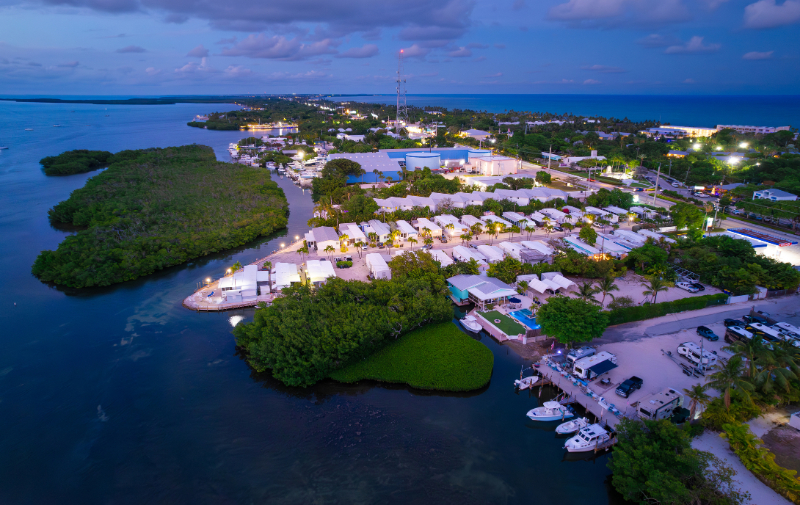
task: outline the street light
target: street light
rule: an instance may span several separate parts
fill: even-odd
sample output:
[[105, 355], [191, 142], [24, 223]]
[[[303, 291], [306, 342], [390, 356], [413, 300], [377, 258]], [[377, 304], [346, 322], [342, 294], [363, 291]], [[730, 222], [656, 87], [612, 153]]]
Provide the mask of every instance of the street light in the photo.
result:
[[700, 143], [696, 143], [693, 145], [693, 149], [696, 150], [697, 150], [701, 149], [701, 145]]
[[739, 144], [739, 147], [742, 148], [746, 148], [748, 147], [748, 143], [744, 142], [743, 142]]
[[716, 145], [715, 150], [722, 150], [722, 146], [717, 146]]

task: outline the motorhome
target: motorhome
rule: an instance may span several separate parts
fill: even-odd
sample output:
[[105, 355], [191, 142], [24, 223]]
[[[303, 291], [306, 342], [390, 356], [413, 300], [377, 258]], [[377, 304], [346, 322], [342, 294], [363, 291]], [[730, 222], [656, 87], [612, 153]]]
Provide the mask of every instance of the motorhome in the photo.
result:
[[745, 329], [744, 327], [738, 326], [731, 326], [726, 329], [724, 338], [727, 343], [733, 343], [739, 341], [752, 340], [753, 334]]
[[662, 391], [645, 397], [639, 401], [638, 410], [638, 416], [644, 419], [655, 420], [669, 419], [672, 415], [674, 411], [682, 406], [683, 396], [677, 391], [671, 388], [667, 388]]
[[573, 374], [582, 379], [591, 380], [617, 367], [615, 355], [604, 351], [597, 354], [579, 359], [574, 362], [573, 369]]
[[746, 325], [745, 329], [755, 335], [760, 335], [766, 341], [770, 341], [772, 342], [784, 340], [784, 336], [775, 328], [761, 323], [753, 322]]
[[701, 365], [701, 354], [702, 356], [702, 365], [708, 367], [715, 365], [717, 360], [717, 355], [713, 352], [702, 349], [700, 346], [693, 342], [684, 342], [678, 346], [677, 350], [678, 354], [697, 366]]

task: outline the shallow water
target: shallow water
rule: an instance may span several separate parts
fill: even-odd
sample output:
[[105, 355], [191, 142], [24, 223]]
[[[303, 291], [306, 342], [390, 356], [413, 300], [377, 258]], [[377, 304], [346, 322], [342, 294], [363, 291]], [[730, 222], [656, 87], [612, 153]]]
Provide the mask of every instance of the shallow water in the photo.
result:
[[468, 394], [436, 394], [368, 383], [350, 386], [327, 382], [308, 389], [287, 388], [264, 374], [254, 374], [235, 351], [231, 324], [252, 318], [252, 310], [201, 315], [183, 308], [180, 303], [204, 277], [218, 276], [235, 261], [249, 262], [276, 249], [278, 244], [304, 232], [313, 207], [309, 196], [286, 179], [277, 179], [291, 201], [289, 229], [244, 247], [171, 268], [145, 278], [107, 288], [76, 291], [50, 287], [31, 276], [29, 269], [40, 249], [55, 248], [69, 231], [54, 229], [47, 220], [47, 210], [92, 176], [44, 177], [38, 159], [75, 148], [117, 150], [196, 143], [211, 145], [221, 159], [227, 158], [227, 144], [249, 134], [241, 132], [211, 132], [184, 126], [194, 115], [231, 108], [227, 105], [115, 106], [0, 103], [0, 144], [11, 148], [0, 153], [0, 181], [4, 190], [0, 206], [0, 276], [3, 280], [0, 357], [0, 503], [30, 504], [67, 503], [417, 503], [443, 502], [564, 504], [609, 503], [607, 455], [593, 461], [566, 461], [551, 426], [536, 426], [524, 414], [539, 403], [526, 392], [516, 395], [511, 384], [519, 375], [521, 359], [486, 336], [482, 339], [496, 357], [492, 381], [485, 389]]

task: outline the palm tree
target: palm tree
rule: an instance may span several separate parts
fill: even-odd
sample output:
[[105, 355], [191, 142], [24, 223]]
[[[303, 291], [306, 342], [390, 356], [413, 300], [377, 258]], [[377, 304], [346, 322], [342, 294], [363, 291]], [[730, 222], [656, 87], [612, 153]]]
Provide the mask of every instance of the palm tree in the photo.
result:
[[565, 236], [574, 229], [574, 226], [572, 224], [568, 223], [563, 223], [561, 227], [565, 230], [564, 235]]
[[301, 256], [301, 262], [303, 262], [303, 260], [304, 254], [308, 254], [308, 248], [307, 246], [303, 246], [303, 247], [297, 249], [297, 253]]
[[617, 286], [613, 277], [611, 276], [606, 276], [597, 283], [598, 292], [602, 293], [603, 297], [601, 302], [601, 306], [604, 306], [604, 301], [606, 296], [609, 295], [614, 299], [614, 295], [610, 293], [614, 291], [619, 291], [619, 287]]
[[548, 223], [549, 224], [545, 224], [544, 229], [546, 236], [549, 240], [549, 235], [553, 232], [554, 228], [553, 226]]
[[376, 244], [379, 238], [379, 236], [374, 232], [369, 232], [368, 236], [370, 247], [375, 247]]
[[528, 239], [530, 239], [531, 235], [536, 232], [536, 228], [530, 225], [526, 225], [525, 229], [524, 230], [527, 234]]
[[757, 369], [757, 362], [766, 356], [768, 350], [764, 345], [762, 337], [756, 334], [752, 339], [747, 339], [735, 342], [730, 346], [725, 349], [741, 356], [747, 361], [748, 368], [745, 372], [745, 376], [752, 378], [756, 377]]
[[411, 245], [409, 250], [413, 251], [413, 245], [419, 242], [418, 241], [418, 240], [412, 237], [411, 236], [408, 240], [408, 241]]
[[447, 230], [452, 232], [454, 229], [455, 228], [453, 224], [452, 223], [448, 223], [444, 228]]
[[729, 410], [731, 402], [730, 397], [732, 388], [736, 388], [744, 395], [749, 398], [749, 392], [754, 390], [754, 386], [743, 377], [745, 366], [742, 356], [738, 355], [734, 355], [726, 362], [715, 365], [716, 372], [715, 372], [707, 378], [707, 385], [721, 392], [724, 392], [724, 401], [726, 410]]
[[672, 283], [665, 281], [661, 278], [657, 276], [647, 276], [648, 282], [640, 284], [647, 289], [643, 293], [644, 296], [652, 296], [654, 305], [656, 302], [658, 293], [662, 292], [666, 292], [672, 285]]
[[793, 347], [791, 343], [786, 342], [774, 343], [771, 353], [765, 355], [763, 359], [759, 361], [759, 367], [757, 375], [754, 376], [756, 385], [765, 393], [771, 392], [776, 384], [781, 389], [788, 392], [791, 388], [791, 381], [797, 379], [800, 375], [800, 370], [798, 364], [796, 348]]
[[514, 225], [507, 229], [510, 234], [510, 236], [509, 238], [513, 237], [513, 234], [516, 233], [520, 233], [521, 231], [519, 227], [515, 225]]
[[593, 296], [601, 291], [594, 287], [593, 283], [589, 281], [586, 281], [579, 285], [578, 297], [579, 298], [592, 303], [598, 303]]
[[468, 232], [460, 235], [460, 237], [462, 241], [462, 246], [464, 243], [465, 245], [467, 241], [471, 240], [471, 236]]
[[390, 233], [388, 242], [393, 246], [400, 234], [399, 230], [392, 230]]
[[684, 395], [690, 402], [690, 422], [694, 424], [696, 411], [698, 406], [704, 406], [708, 404], [711, 398], [706, 392], [706, 386], [696, 384], [689, 388], [683, 389]]
[[481, 224], [482, 223], [475, 223], [469, 228], [476, 239], [477, 240], [479, 240], [479, 234], [483, 232], [483, 228]]
[[331, 253], [335, 251], [335, 249], [333, 246], [329, 245], [324, 249], [324, 251], [329, 257], [330, 259]]
[[357, 249], [357, 251], [360, 259], [362, 256], [362, 249], [365, 244], [361, 241], [359, 240], [354, 243], [354, 245]]

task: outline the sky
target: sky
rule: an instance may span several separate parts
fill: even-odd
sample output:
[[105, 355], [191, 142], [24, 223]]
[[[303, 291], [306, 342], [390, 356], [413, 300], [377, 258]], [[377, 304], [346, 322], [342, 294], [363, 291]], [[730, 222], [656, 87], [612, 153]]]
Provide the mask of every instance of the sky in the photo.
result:
[[333, 0], [215, 0], [0, 0], [0, 95], [134, 95], [274, 93], [394, 93], [400, 50], [409, 93], [754, 94], [797, 94], [800, 81], [800, 0]]

